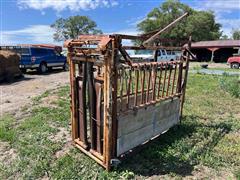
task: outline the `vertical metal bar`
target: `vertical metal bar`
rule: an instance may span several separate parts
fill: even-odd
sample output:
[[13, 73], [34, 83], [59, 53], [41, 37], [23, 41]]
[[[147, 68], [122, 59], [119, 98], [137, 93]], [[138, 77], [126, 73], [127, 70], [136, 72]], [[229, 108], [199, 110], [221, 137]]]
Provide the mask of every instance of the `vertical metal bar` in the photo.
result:
[[[183, 105], [185, 100], [185, 96], [187, 81], [188, 74], [189, 64], [190, 55], [188, 51], [187, 53], [186, 66], [184, 78], [182, 93], [181, 105], [180, 110], [181, 110], [180, 113], [180, 120], [181, 120], [183, 109]], [[188, 47], [187, 47], [189, 50], [190, 52], [191, 48], [191, 37], [190, 35], [188, 43]]]
[[90, 124], [90, 132], [91, 144], [91, 148], [94, 150], [96, 150], [96, 140], [97, 142], [96, 136], [97, 132], [96, 134], [97, 127], [96, 120], [96, 92], [94, 84], [93, 73], [93, 63], [91, 62], [87, 62], [88, 83], [89, 99], [89, 104], [90, 112], [89, 110]]
[[165, 70], [164, 79], [162, 91], [162, 97], [164, 97], [165, 87], [166, 80], [167, 70], [167, 63], [165, 63]]
[[181, 60], [179, 64], [179, 66], [178, 78], [176, 90], [177, 93], [181, 93], [182, 89], [182, 78], [183, 64], [183, 60]]
[[81, 61], [78, 65], [78, 75], [81, 76], [82, 76], [83, 72], [82, 66], [82, 62]]
[[152, 93], [152, 101], [155, 101], [156, 93], [156, 83], [157, 69], [157, 65], [154, 65], [153, 68], [153, 86], [152, 90], [153, 88]]
[[111, 83], [112, 81], [112, 136], [109, 137], [112, 137], [112, 146], [110, 151], [112, 151], [110, 155], [112, 156], [109, 158], [115, 158], [117, 155], [117, 143], [118, 129], [117, 112], [117, 100], [118, 82], [117, 84], [118, 76], [117, 65], [119, 58], [117, 46], [118, 47], [119, 40], [115, 39], [112, 42], [112, 49], [113, 47], [112, 56], [112, 63], [113, 63], [112, 67], [112, 71], [113, 77]]
[[96, 143], [97, 145], [97, 153], [98, 151], [101, 155], [103, 150], [102, 147], [102, 131], [103, 131], [102, 127], [102, 123], [101, 108], [102, 91], [102, 83], [98, 82], [95, 83], [96, 95], [96, 118], [97, 130], [96, 134], [97, 134], [96, 140], [97, 139]]
[[[78, 130], [76, 124], [77, 120], [76, 103], [76, 83], [75, 70], [76, 72], [75, 68], [75, 64], [72, 62], [71, 57], [69, 52], [68, 57], [68, 59], [70, 63], [70, 76], [71, 92], [71, 118], [72, 122], [71, 120], [72, 132], [72, 140], [75, 140], [77, 138], [78, 134]], [[70, 51], [71, 51], [70, 47], [69, 50]]]
[[128, 88], [128, 80], [129, 78], [127, 74], [127, 69], [125, 69], [125, 75], [126, 75], [124, 79], [125, 81], [125, 94], [123, 95], [127, 96]]
[[147, 89], [147, 93], [146, 102], [149, 102], [149, 94], [151, 82], [151, 74], [152, 68], [151, 70], [152, 66], [150, 66], [148, 72], [148, 76]]
[[168, 96], [170, 84], [171, 84], [171, 80], [172, 68], [172, 63], [170, 63], [169, 70], [170, 68], [168, 75], [168, 80], [167, 87], [166, 96]]
[[134, 72], [134, 68], [132, 68], [132, 78], [131, 89], [130, 94], [133, 95], [134, 93], [134, 81], [136, 77], [134, 74], [135, 70]]
[[111, 58], [108, 56], [107, 56], [104, 61], [104, 101], [104, 142], [103, 151], [104, 163], [106, 167], [107, 170], [110, 170], [111, 149], [111, 137], [110, 139], [111, 132], [111, 128], [110, 128], [112, 125], [111, 121], [110, 106], [110, 99], [111, 85], [110, 81], [111, 73]]
[[86, 109], [87, 110], [86, 88], [87, 78], [87, 70], [86, 63], [85, 61], [82, 65], [82, 82], [79, 82], [79, 117], [80, 135], [80, 139], [84, 144], [87, 148], [87, 115]]
[[144, 98], [145, 84], [145, 68], [142, 68], [142, 76], [141, 89], [141, 104], [144, 104]]
[[121, 72], [120, 79], [120, 111], [124, 110], [122, 109], [123, 107], [123, 83], [124, 85], [123, 80], [123, 76], [124, 72], [123, 74], [123, 68], [121, 68], [120, 71]]
[[161, 97], [160, 96], [161, 83], [162, 75], [162, 64], [160, 64], [160, 73], [159, 77], [158, 90], [157, 98]]
[[135, 72], [135, 77], [136, 75], [135, 79], [136, 77], [135, 82], [135, 89], [136, 87], [135, 91], [134, 104], [134, 106], [137, 106], [138, 96], [138, 91], [139, 77], [139, 69], [136, 69]]
[[173, 80], [172, 87], [172, 91], [171, 93], [173, 96], [175, 83], [176, 75], [177, 65], [178, 63], [177, 62], [175, 63], [174, 72]]
[[129, 108], [130, 94], [132, 79], [132, 71], [130, 68], [129, 72], [129, 76], [127, 86], [128, 87], [127, 90], [127, 99], [126, 108], [128, 109]]

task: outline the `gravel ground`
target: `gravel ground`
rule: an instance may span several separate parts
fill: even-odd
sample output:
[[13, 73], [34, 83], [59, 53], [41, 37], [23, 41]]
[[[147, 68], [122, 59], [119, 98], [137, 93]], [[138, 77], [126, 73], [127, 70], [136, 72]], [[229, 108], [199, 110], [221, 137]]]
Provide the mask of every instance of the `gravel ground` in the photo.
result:
[[64, 72], [60, 70], [54, 70], [54, 71], [48, 74], [43, 75], [39, 75], [39, 74], [33, 71], [28, 73], [24, 75], [24, 78], [19, 79], [12, 83], [5, 83], [0, 84], [0, 117], [4, 115], [5, 114], [14, 114], [19, 111], [19, 109], [23, 108], [25, 106], [30, 103], [32, 98], [41, 94], [48, 90], [56, 89], [57, 87], [62, 86], [68, 83], [69, 83], [69, 72]]

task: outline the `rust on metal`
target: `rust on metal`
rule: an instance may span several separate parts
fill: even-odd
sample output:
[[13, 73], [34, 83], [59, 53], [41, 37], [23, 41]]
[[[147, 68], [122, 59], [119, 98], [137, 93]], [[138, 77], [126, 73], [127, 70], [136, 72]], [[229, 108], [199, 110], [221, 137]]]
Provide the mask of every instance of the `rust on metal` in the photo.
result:
[[[174, 123], [171, 126], [178, 122], [178, 114], [181, 115], [184, 101], [188, 73], [189, 59], [194, 56], [191, 52], [191, 42], [189, 39], [189, 46], [181, 48], [162, 46], [153, 43], [155, 40], [160, 41], [159, 34], [168, 29], [178, 21], [187, 15], [186, 14], [162, 30], [143, 35], [136, 36], [116, 34], [110, 35], [80, 35], [77, 39], [66, 41], [65, 45], [68, 49], [68, 60], [70, 64], [71, 100], [71, 113], [72, 137], [73, 141], [80, 150], [87, 155], [92, 158], [108, 170], [110, 170], [113, 159], [121, 158], [126, 152], [147, 140], [156, 136], [156, 132], [162, 133], [162, 129], [147, 130], [141, 128], [151, 128], [156, 126], [148, 126], [153, 120], [140, 117], [142, 116], [150, 116], [158, 111], [152, 107], [160, 108], [165, 106], [163, 102], [169, 103], [169, 106], [172, 106], [171, 113], [175, 113], [174, 116], [166, 115], [165, 119], [168, 119]], [[158, 61], [154, 58], [155, 61], [141, 62], [133, 62], [127, 50], [157, 50], [162, 48], [169, 49], [182, 49], [182, 54], [180, 58], [171, 62], [169, 61]], [[138, 46], [123, 46], [123, 39], [142, 41], [142, 45]], [[169, 129], [168, 123], [161, 125], [161, 120], [154, 125], [159, 126]], [[131, 139], [136, 145], [132, 147], [127, 141]], [[131, 124], [135, 121], [139, 121], [139, 124]], [[144, 112], [148, 107], [150, 112]], [[137, 136], [130, 132], [136, 132]], [[141, 134], [139, 130], [144, 131]], [[139, 126], [137, 129], [133, 129]]]

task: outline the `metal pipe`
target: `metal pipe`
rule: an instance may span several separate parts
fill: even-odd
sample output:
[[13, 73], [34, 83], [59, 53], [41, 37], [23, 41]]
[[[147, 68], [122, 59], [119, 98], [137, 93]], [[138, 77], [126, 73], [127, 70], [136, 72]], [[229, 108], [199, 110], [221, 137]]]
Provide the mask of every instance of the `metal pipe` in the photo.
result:
[[144, 47], [145, 46], [150, 43], [154, 41], [159, 35], [167, 30], [172, 27], [178, 22], [188, 15], [188, 12], [185, 13], [181, 16], [172, 22], [168, 25], [162, 29], [160, 30], [155, 34], [145, 41], [143, 43]]
[[89, 62], [87, 62], [87, 67], [88, 79], [87, 77], [88, 82], [89, 100], [89, 110], [90, 124], [91, 148], [95, 150], [96, 150], [96, 132], [97, 128], [96, 121], [96, 91], [94, 86], [93, 73], [93, 63]]

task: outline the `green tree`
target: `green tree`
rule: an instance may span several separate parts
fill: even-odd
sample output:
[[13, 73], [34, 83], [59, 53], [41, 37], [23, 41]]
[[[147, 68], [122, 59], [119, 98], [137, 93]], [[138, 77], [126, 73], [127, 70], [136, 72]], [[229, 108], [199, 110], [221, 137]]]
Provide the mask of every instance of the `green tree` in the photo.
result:
[[97, 27], [97, 26], [95, 22], [88, 17], [86, 16], [70, 16], [70, 17], [66, 19], [62, 18], [56, 20], [51, 26], [53, 29], [54, 27], [55, 32], [53, 36], [54, 40], [58, 41], [62, 41], [68, 39], [74, 39], [78, 37], [79, 35], [84, 34], [100, 34], [103, 32], [95, 27]]
[[228, 40], [229, 38], [226, 34], [224, 35], [222, 35], [220, 39], [223, 40]]
[[138, 24], [138, 29], [145, 33], [159, 28], [163, 28], [167, 25], [186, 12], [189, 12], [189, 16], [175, 25], [172, 29], [162, 34], [161, 33], [161, 38], [167, 38], [172, 39], [185, 40], [191, 35], [193, 41], [214, 40], [220, 38], [222, 33], [220, 30], [221, 25], [215, 22], [215, 17], [212, 11], [197, 11], [182, 3], [177, 0], [168, 0], [163, 3], [159, 8], [155, 8], [147, 15], [146, 19]]
[[238, 30], [234, 30], [232, 34], [233, 39], [236, 40], [240, 40], [240, 29]]

